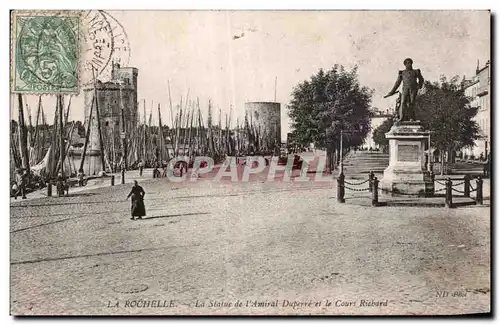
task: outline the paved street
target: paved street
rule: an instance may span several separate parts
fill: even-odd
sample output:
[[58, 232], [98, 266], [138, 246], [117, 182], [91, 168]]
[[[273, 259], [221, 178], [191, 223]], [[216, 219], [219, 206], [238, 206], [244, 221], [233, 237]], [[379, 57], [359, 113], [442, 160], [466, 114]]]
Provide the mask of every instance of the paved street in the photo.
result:
[[177, 314], [456, 314], [490, 312], [490, 206], [467, 207], [454, 209], [410, 207], [373, 207], [335, 203], [333, 182], [263, 182], [264, 178], [255, 177], [250, 183], [203, 180], [195, 182], [173, 183], [164, 178], [140, 181], [146, 192], [147, 218], [139, 221], [129, 220], [130, 202], [125, 200], [131, 184], [83, 190], [68, 197], [37, 198], [11, 203], [11, 311], [14, 315]]

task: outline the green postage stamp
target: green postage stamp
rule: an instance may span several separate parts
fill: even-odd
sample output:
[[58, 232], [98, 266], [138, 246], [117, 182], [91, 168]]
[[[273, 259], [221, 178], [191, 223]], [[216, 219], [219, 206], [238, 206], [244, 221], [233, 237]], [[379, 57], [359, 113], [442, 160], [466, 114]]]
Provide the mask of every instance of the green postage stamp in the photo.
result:
[[11, 88], [13, 92], [22, 93], [46, 93], [69, 94], [78, 92], [79, 62], [80, 53], [79, 48], [79, 15], [66, 11], [12, 11], [11, 18]]

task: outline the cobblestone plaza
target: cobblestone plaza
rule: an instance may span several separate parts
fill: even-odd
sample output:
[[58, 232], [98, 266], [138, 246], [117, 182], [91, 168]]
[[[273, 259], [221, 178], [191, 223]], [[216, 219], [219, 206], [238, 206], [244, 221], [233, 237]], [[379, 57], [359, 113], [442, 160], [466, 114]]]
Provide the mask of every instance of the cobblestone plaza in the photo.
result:
[[14, 315], [82, 315], [105, 314], [115, 315], [226, 314], [309, 314], [402, 315], [482, 313], [490, 311], [490, 209], [488, 205], [453, 209], [410, 207], [374, 207], [336, 203], [334, 183], [296, 182], [265, 182], [252, 179], [249, 183], [205, 181], [174, 183], [159, 178], [139, 181], [146, 191], [147, 216], [144, 220], [132, 221], [129, 217], [130, 203], [125, 200], [130, 188], [128, 184], [76, 192], [68, 197], [34, 199], [11, 204], [11, 311]]

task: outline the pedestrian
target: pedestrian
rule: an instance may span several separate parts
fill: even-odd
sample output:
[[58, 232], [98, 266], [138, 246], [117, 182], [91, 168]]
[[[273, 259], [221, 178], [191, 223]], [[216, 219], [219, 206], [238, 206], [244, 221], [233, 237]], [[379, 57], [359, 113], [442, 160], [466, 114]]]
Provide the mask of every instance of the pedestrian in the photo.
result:
[[57, 194], [59, 197], [64, 195], [66, 188], [66, 183], [65, 179], [62, 174], [63, 173], [59, 173], [56, 180], [56, 186]]
[[491, 152], [489, 152], [486, 159], [486, 162], [483, 163], [483, 173], [484, 177], [488, 177], [490, 176], [491, 160]]
[[78, 183], [80, 187], [83, 187], [84, 185], [84, 173], [83, 169], [79, 169], [77, 176], [78, 180]]
[[18, 189], [18, 190], [15, 195], [15, 199], [17, 200], [17, 196], [21, 195], [22, 199], [26, 199], [26, 187], [28, 180], [28, 176], [26, 171], [25, 173], [23, 169], [18, 169], [18, 171], [16, 175], [16, 181]]
[[143, 173], [144, 166], [144, 162], [141, 160], [138, 165], [139, 169], [140, 177], [142, 177]]
[[131, 198], [131, 219], [135, 221], [135, 217], [138, 217], [138, 219], [142, 219], [142, 217], [146, 215], [145, 207], [144, 202], [145, 191], [144, 190], [140, 185], [139, 187], [137, 180], [135, 180], [134, 185], [131, 190], [127, 197], [127, 200], [130, 196]]
[[17, 200], [18, 192], [18, 183], [17, 185], [16, 181], [12, 181], [11, 184], [12, 188], [11, 186], [11, 195], [13, 195], [15, 199], [16, 200]]

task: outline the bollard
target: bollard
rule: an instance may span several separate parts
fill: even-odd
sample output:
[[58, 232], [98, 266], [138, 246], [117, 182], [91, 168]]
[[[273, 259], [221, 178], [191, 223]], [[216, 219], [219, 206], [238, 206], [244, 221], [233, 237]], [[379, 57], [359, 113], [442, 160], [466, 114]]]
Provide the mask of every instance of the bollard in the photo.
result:
[[344, 199], [345, 194], [345, 190], [344, 185], [345, 177], [343, 173], [340, 173], [337, 179], [337, 202], [341, 203], [345, 203], [345, 197]]
[[121, 184], [125, 184], [125, 169], [122, 169], [121, 172]]
[[372, 192], [372, 185], [373, 187], [372, 183], [375, 176], [374, 177], [374, 172], [372, 171], [370, 171], [369, 176], [369, 191]]
[[450, 178], [448, 176], [446, 183], [446, 191], [445, 202], [445, 206], [449, 208], [452, 208], [453, 203], [452, 200], [452, 182]]
[[115, 175], [111, 175], [111, 186], [115, 186]]
[[49, 180], [49, 182], [47, 182], [47, 196], [50, 197], [52, 196], [52, 184]]
[[470, 197], [470, 180], [471, 178], [469, 174], [466, 174], [464, 177], [464, 197]]
[[374, 177], [372, 181], [372, 206], [377, 206], [379, 205], [378, 198], [378, 190], [379, 180], [376, 178], [378, 177]]
[[476, 204], [478, 205], [482, 205], [483, 203], [483, 181], [481, 177], [482, 176], [479, 176], [476, 181], [477, 181], [477, 187], [476, 200]]

